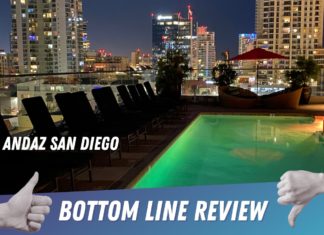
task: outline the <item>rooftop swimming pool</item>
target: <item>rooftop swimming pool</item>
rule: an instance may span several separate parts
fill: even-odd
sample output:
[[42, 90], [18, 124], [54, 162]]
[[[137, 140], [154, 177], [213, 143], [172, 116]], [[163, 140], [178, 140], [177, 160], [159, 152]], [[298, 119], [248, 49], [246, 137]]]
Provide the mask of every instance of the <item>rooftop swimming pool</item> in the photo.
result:
[[277, 182], [282, 174], [288, 170], [305, 170], [317, 172], [324, 172], [324, 137], [322, 142], [317, 132], [322, 130], [322, 121], [309, 117], [263, 116], [249, 116], [209, 115], [200, 115], [163, 153], [153, 165], [148, 167], [140, 179], [134, 184], [134, 188], [151, 188], [185, 186], [242, 183], [271, 182]]

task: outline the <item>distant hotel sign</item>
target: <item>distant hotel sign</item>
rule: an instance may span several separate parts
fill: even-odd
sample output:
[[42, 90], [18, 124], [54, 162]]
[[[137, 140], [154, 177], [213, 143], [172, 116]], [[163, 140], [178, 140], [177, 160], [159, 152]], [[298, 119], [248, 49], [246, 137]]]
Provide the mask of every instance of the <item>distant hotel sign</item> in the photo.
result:
[[174, 18], [172, 16], [168, 15], [158, 15], [157, 20], [171, 20]]

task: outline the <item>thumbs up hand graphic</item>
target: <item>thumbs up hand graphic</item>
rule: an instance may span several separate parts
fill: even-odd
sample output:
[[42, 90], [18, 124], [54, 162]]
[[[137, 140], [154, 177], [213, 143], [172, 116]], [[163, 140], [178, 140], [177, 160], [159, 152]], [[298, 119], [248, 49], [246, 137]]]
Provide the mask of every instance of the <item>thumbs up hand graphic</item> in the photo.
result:
[[50, 207], [52, 203], [51, 197], [43, 196], [39, 196], [33, 195], [34, 188], [38, 182], [39, 176], [37, 172], [36, 172], [26, 185], [17, 193], [6, 203], [0, 205], [0, 227], [12, 228], [23, 231], [30, 232], [35, 232], [41, 230], [41, 225], [44, 221], [46, 216], [50, 211]]

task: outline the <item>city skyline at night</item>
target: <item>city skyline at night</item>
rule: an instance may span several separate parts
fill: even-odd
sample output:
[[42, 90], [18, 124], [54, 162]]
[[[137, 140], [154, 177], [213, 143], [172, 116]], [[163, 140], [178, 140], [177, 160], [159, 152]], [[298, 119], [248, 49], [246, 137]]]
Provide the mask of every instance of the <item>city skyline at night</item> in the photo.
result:
[[[150, 52], [152, 45], [152, 28], [151, 13], [171, 13], [181, 11], [185, 14], [187, 5], [191, 3], [195, 19], [201, 25], [206, 25], [211, 30], [216, 32], [216, 45], [218, 53], [225, 50], [230, 50], [231, 54], [237, 54], [237, 48], [238, 46], [237, 37], [239, 33], [249, 32], [254, 31], [255, 1], [251, 0], [246, 1], [232, 0], [228, 2], [224, 2], [220, 1], [212, 2], [206, 0], [200, 1], [196, 0], [186, 1], [158, 0], [153, 3], [146, 0], [141, 0], [134, 2], [125, 0], [117, 2], [110, 2], [102, 0], [91, 1], [89, 0], [84, 0], [84, 14], [85, 18], [88, 22], [88, 32], [91, 45], [91, 49], [105, 48], [116, 55], [130, 56], [130, 52], [136, 48], [140, 48], [146, 52]], [[11, 28], [10, 5], [10, 1], [4, 1], [0, 3], [0, 47], [9, 52], [9, 36]]]

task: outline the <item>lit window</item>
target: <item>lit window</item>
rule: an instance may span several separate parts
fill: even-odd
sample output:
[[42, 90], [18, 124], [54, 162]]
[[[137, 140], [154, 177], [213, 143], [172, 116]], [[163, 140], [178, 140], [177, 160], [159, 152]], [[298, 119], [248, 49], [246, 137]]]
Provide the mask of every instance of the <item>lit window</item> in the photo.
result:
[[290, 28], [283, 28], [283, 33], [290, 33]]
[[284, 19], [284, 23], [290, 23], [290, 18], [289, 17], [285, 17]]
[[43, 18], [51, 18], [52, 17], [52, 13], [44, 13], [43, 16]]
[[37, 36], [33, 34], [31, 35], [29, 35], [29, 41], [34, 42], [38, 40]]

